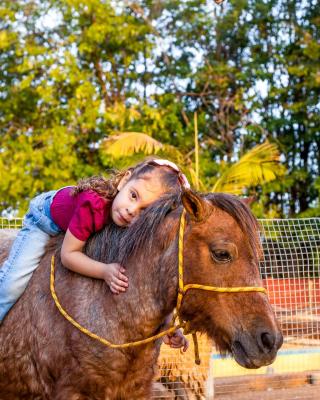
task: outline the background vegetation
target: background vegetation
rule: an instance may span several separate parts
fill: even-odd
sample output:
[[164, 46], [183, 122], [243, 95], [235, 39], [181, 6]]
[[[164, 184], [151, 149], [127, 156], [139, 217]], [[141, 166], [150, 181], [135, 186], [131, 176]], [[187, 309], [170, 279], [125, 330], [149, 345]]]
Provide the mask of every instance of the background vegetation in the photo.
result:
[[[254, 209], [258, 217], [319, 216], [320, 120], [320, 8], [317, 0], [227, 0], [219, 7], [211, 0], [157, 0], [153, 1], [69, 0], [1, 0], [0, 12], [0, 212], [25, 211], [29, 200], [37, 193], [73, 183], [82, 177], [103, 172], [106, 168], [126, 166], [141, 158], [144, 144], [179, 163], [192, 181], [196, 184], [195, 147], [194, 132], [196, 111], [199, 146], [199, 184], [201, 190], [221, 189], [221, 183], [229, 170], [229, 183], [235, 183], [244, 170], [251, 173], [243, 187], [243, 194], [257, 196]], [[250, 166], [235, 171], [235, 163], [266, 140], [280, 150], [283, 169], [276, 162], [277, 157], [265, 158], [266, 153], [253, 153]], [[118, 141], [125, 138], [124, 145], [128, 155], [117, 158], [118, 150], [110, 150], [110, 145]], [[130, 151], [135, 145], [139, 153]]]

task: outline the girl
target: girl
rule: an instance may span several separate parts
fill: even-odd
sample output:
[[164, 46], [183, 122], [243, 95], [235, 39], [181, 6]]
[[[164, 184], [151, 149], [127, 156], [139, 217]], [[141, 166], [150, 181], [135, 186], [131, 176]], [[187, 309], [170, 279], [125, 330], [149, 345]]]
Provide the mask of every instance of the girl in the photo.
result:
[[[179, 191], [183, 188], [190, 188], [186, 178], [175, 164], [167, 160], [152, 159], [138, 164], [134, 167], [116, 174], [108, 180], [102, 177], [93, 177], [83, 180], [75, 187], [71, 186], [41, 194], [31, 201], [29, 210], [24, 219], [23, 227], [18, 234], [7, 259], [0, 270], [0, 322], [24, 291], [33, 273], [45, 251], [45, 247], [50, 237], [64, 231], [65, 235], [61, 250], [61, 258], [63, 265], [73, 271], [92, 278], [103, 279], [108, 285], [112, 293], [117, 294], [126, 290], [128, 286], [128, 281], [123, 267], [116, 263], [105, 264], [91, 259], [82, 252], [88, 237], [103, 228], [110, 221], [121, 227], [125, 227], [133, 223], [141, 211], [147, 207], [165, 193]], [[186, 351], [188, 344], [182, 333], [178, 332], [164, 341], [173, 347], [183, 347]]]

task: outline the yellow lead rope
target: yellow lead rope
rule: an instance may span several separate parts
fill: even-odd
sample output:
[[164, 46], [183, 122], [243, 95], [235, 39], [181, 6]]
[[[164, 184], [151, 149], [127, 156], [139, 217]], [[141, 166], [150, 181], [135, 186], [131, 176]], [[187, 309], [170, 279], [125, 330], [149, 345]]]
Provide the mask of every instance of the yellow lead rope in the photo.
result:
[[54, 256], [52, 256], [51, 263], [50, 286], [51, 294], [58, 309], [63, 316], [74, 326], [82, 332], [92, 338], [100, 342], [109, 347], [114, 348], [126, 348], [134, 346], [137, 346], [149, 343], [166, 335], [172, 333], [178, 329], [182, 326], [175, 326], [168, 329], [160, 333], [149, 338], [137, 341], [120, 344], [116, 344], [112, 343], [96, 334], [90, 331], [81, 325], [70, 316], [64, 309], [60, 303], [55, 291], [54, 282], [55, 284], [55, 280], [54, 273], [55, 275], [54, 266]]
[[[125, 348], [147, 344], [175, 331], [180, 328], [188, 329], [188, 322], [181, 321], [179, 314], [184, 294], [190, 289], [197, 289], [210, 291], [227, 293], [242, 292], [258, 292], [267, 293], [266, 289], [262, 287], [216, 287], [197, 284], [188, 284], [184, 286], [183, 279], [183, 244], [186, 212], [184, 208], [180, 220], [178, 258], [178, 281], [179, 287], [176, 308], [172, 320], [170, 324], [170, 328], [157, 334], [145, 339], [121, 344], [114, 344], [85, 328], [72, 318], [64, 309], [60, 303], [55, 290], [55, 279], [54, 256], [52, 256], [51, 262], [50, 285], [51, 294], [58, 309], [63, 316], [74, 326], [79, 330], [88, 336], [98, 341], [111, 348]], [[196, 363], [200, 363], [197, 340], [195, 332], [189, 332], [193, 335]], [[175, 321], [178, 317], [180, 321], [178, 325], [175, 325]]]
[[225, 293], [246, 292], [261, 292], [266, 294], [267, 292], [265, 288], [261, 287], [219, 287], [209, 286], [197, 284], [188, 284], [183, 287], [182, 294], [184, 294], [190, 289], [198, 289], [202, 290], [218, 292]]

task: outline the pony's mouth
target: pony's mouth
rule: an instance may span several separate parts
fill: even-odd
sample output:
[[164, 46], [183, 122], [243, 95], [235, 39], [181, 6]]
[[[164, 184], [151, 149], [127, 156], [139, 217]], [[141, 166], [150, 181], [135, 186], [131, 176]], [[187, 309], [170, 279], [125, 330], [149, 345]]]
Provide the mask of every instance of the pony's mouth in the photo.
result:
[[246, 368], [251, 369], [258, 368], [271, 364], [274, 360], [276, 356], [278, 347], [281, 345], [282, 341], [279, 341], [279, 345], [269, 351], [259, 349], [259, 346], [253, 341], [245, 337], [241, 338], [237, 338], [231, 342], [231, 351], [233, 356], [237, 363]]
[[252, 359], [250, 359], [240, 341], [234, 341], [231, 346], [231, 350], [234, 357], [237, 362], [243, 367], [252, 369], [261, 367], [259, 366], [261, 365], [256, 365]]

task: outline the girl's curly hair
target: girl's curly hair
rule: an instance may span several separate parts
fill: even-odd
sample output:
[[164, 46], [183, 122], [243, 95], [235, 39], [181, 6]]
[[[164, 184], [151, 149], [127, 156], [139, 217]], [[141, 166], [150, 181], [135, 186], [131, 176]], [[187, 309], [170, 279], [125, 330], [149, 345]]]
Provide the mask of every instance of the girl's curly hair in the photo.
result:
[[113, 199], [116, 195], [118, 190], [117, 189], [119, 183], [127, 171], [120, 171], [112, 170], [110, 178], [107, 178], [103, 176], [94, 176], [87, 178], [81, 179], [72, 191], [72, 195], [74, 196], [83, 191], [91, 190], [97, 192], [101, 196], [107, 199]]
[[121, 180], [129, 170], [131, 173], [130, 180], [140, 178], [144, 175], [149, 174], [156, 169], [159, 171], [159, 178], [166, 192], [179, 193], [182, 189], [180, 182], [180, 173], [178, 173], [172, 169], [165, 166], [160, 166], [154, 163], [155, 158], [149, 158], [134, 166], [122, 171], [112, 170], [110, 172], [111, 176], [107, 178], [103, 176], [94, 176], [80, 180], [73, 190], [72, 193], [73, 196], [83, 191], [92, 190], [96, 192], [101, 196], [107, 199], [112, 199], [118, 194], [118, 186]]

